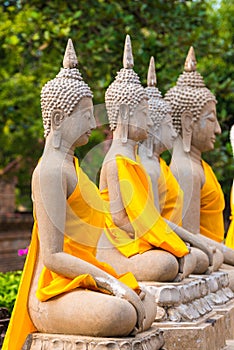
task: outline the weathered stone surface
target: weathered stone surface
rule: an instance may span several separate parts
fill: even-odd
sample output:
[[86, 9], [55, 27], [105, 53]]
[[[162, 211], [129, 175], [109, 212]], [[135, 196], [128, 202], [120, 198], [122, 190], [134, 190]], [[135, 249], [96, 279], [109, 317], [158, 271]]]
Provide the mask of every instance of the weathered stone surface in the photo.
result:
[[207, 315], [217, 307], [221, 308], [227, 303], [234, 298], [234, 294], [229, 287], [228, 273], [224, 272], [214, 272], [210, 275], [190, 275], [192, 276], [179, 283], [170, 283], [170, 285], [164, 283], [144, 282], [142, 283], [150, 293], [151, 293], [155, 296], [155, 300], [160, 310], [156, 317], [156, 322], [168, 321], [175, 322], [185, 322], [199, 320], [202, 316]]
[[164, 332], [165, 344], [165, 348], [168, 350], [210, 350], [218, 350], [222, 349], [225, 345], [225, 320], [223, 315], [212, 314], [212, 317], [205, 319], [203, 318], [200, 322], [183, 323], [177, 324], [173, 323], [168, 323], [160, 324]]
[[162, 349], [164, 344], [163, 331], [159, 329], [154, 325], [149, 331], [143, 332], [136, 335], [136, 337], [116, 338], [100, 338], [81, 336], [65, 335], [57, 334], [35, 333], [31, 335], [31, 341], [28, 341], [28, 346], [24, 345], [24, 350], [53, 350], [51, 349], [62, 350], [147, 350], [157, 350]]

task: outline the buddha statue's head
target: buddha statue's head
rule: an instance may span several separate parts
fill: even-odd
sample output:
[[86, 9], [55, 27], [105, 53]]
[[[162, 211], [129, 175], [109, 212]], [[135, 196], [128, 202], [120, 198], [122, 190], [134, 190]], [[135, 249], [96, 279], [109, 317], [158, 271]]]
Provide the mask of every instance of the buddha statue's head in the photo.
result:
[[66, 138], [70, 138], [69, 142], [72, 144], [76, 142], [76, 138], [82, 136], [82, 134], [88, 134], [78, 144], [83, 144], [87, 143], [90, 130], [96, 126], [93, 114], [92, 93], [88, 85], [84, 81], [77, 67], [78, 62], [71, 38], [69, 39], [67, 45], [63, 61], [63, 66], [55, 78], [47, 82], [43, 87], [41, 93], [41, 105], [45, 139], [46, 138], [53, 133], [54, 139], [53, 143], [56, 149], [60, 145], [62, 134], [62, 128], [66, 128], [65, 132], [63, 133]]
[[175, 130], [172, 124], [171, 109], [170, 104], [163, 99], [161, 93], [157, 87], [156, 88], [157, 82], [155, 66], [154, 57], [151, 57], [148, 71], [147, 80], [147, 86], [145, 89], [148, 98], [149, 112], [149, 116], [152, 121], [152, 125], [150, 128], [148, 138], [143, 144], [146, 144], [148, 157], [152, 157], [154, 151], [158, 155], [164, 151], [173, 147], [173, 142], [176, 136]]
[[111, 83], [106, 92], [105, 96], [105, 100], [108, 117], [111, 130], [115, 132], [121, 128], [120, 136], [123, 143], [127, 142], [128, 138], [138, 141], [147, 138], [147, 124], [149, 120], [148, 115], [148, 107], [147, 96], [138, 76], [133, 69], [134, 64], [130, 39], [129, 35], [126, 36], [123, 59], [123, 68], [118, 73], [113, 83]]
[[184, 71], [179, 77], [175, 86], [168, 91], [165, 95], [165, 100], [169, 102], [172, 108], [172, 114], [173, 124], [178, 134], [182, 136], [184, 152], [190, 152], [191, 145], [202, 152], [214, 149], [215, 135], [221, 132], [221, 130], [216, 115], [216, 98], [206, 86], [202, 77], [196, 70], [196, 61], [194, 49], [191, 46], [185, 62]]

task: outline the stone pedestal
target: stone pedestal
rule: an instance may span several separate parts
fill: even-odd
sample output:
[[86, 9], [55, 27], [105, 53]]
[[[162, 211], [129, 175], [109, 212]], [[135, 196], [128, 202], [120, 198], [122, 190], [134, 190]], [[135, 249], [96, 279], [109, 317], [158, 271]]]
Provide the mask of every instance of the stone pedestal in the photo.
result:
[[215, 272], [210, 275], [194, 275], [178, 283], [169, 283], [144, 282], [140, 284], [145, 286], [148, 291], [154, 295], [158, 308], [156, 319], [156, 322], [189, 322], [198, 320], [213, 311], [215, 307], [222, 307], [231, 300], [234, 300], [234, 294], [229, 287], [229, 281], [227, 273], [223, 272]]
[[214, 307], [214, 309], [216, 312], [216, 313], [224, 316], [225, 328], [225, 335], [226, 339], [234, 340], [234, 301], [231, 301], [226, 304], [222, 306], [218, 306]]
[[160, 323], [160, 327], [164, 330], [165, 348], [168, 350], [222, 350], [226, 343], [225, 334], [225, 321], [223, 315], [219, 315], [214, 313], [215, 314], [210, 314], [210, 317], [196, 322], [175, 324], [169, 323]]
[[105, 350], [109, 349], [114, 350], [158, 350], [163, 348], [164, 342], [163, 331], [154, 326], [149, 330], [136, 335], [135, 337], [113, 338], [105, 338], [93, 337], [81, 336], [67, 335], [55, 334], [35, 333], [30, 335], [27, 340], [22, 350], [50, 350], [54, 349], [59, 350]]
[[234, 296], [233, 292], [229, 287], [229, 280], [227, 272], [215, 272], [210, 275], [193, 275], [179, 283], [157, 283], [147, 282], [141, 283], [154, 295], [157, 306], [157, 313], [155, 323], [164, 331], [165, 345], [166, 350], [180, 350], [219, 350], [223, 348], [227, 339], [233, 339], [234, 333]]

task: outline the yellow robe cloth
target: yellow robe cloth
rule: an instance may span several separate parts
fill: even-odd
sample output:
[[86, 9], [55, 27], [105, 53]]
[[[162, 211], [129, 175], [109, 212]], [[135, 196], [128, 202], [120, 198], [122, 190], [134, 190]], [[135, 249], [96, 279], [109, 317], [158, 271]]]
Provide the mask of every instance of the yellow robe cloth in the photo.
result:
[[200, 220], [200, 233], [218, 242], [222, 242], [224, 238], [224, 227], [223, 212], [225, 205], [224, 196], [220, 185], [211, 167], [204, 161], [202, 161], [202, 165], [204, 170], [205, 176], [205, 182], [201, 190]]
[[[151, 186], [151, 182], [142, 165], [124, 156], [118, 155], [116, 158], [121, 196], [128, 217], [135, 231], [135, 238], [131, 239], [127, 233], [114, 225], [111, 215], [108, 215], [106, 219], [106, 234], [111, 243], [124, 255], [127, 257], [140, 253], [140, 254], [153, 248], [158, 247], [170, 252], [177, 257], [181, 257], [188, 254], [188, 249], [185, 244], [169, 227], [159, 213], [154, 205], [153, 194]], [[101, 191], [102, 198], [109, 202], [108, 189]]]
[[231, 191], [230, 202], [231, 214], [230, 219], [231, 221], [228, 230], [226, 238], [225, 245], [229, 247], [230, 248], [234, 249], [234, 183], [233, 183]]
[[162, 217], [174, 223], [179, 226], [183, 225], [182, 224], [183, 199], [183, 191], [180, 187], [179, 184], [171, 171], [169, 167], [164, 160], [160, 157], [160, 176], [158, 180], [158, 190], [159, 202], [160, 210]]
[[[140, 289], [134, 276], [130, 273], [120, 276], [118, 276], [112, 267], [105, 263], [100, 262], [95, 258], [96, 246], [98, 240], [104, 227], [106, 211], [104, 202], [101, 198], [97, 188], [83, 172], [79, 166], [78, 159], [74, 157], [75, 166], [77, 174], [78, 183], [74, 191], [67, 201], [67, 211], [64, 244], [64, 251], [80, 258], [100, 268], [118, 279], [136, 291]], [[3, 350], [21, 350], [22, 347], [28, 334], [36, 331], [28, 313], [27, 306], [27, 300], [38, 250], [39, 235], [37, 222], [35, 218], [31, 242], [14, 308], [2, 349]], [[55, 296], [72, 290], [79, 287], [91, 290], [96, 290], [100, 292], [105, 292], [96, 285], [95, 281], [90, 274], [81, 275], [71, 279], [59, 275], [51, 271], [44, 267], [41, 274], [38, 285], [37, 296], [39, 300], [45, 301]]]

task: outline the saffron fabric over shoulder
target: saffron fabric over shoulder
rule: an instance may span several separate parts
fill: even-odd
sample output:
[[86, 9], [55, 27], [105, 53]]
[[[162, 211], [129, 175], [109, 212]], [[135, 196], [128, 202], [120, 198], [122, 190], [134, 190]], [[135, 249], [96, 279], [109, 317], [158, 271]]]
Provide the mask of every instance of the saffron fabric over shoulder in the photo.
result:
[[[116, 160], [122, 201], [129, 219], [135, 231], [135, 236], [132, 240], [127, 233], [114, 225], [112, 218], [110, 214], [106, 217], [106, 228], [105, 232], [108, 238], [111, 242], [121, 253], [127, 257], [153, 249], [157, 247], [170, 252], [177, 257], [181, 257], [189, 253], [187, 246], [167, 224], [157, 210], [154, 204], [151, 182], [146, 172], [141, 164], [121, 155], [117, 155]], [[100, 192], [102, 196], [108, 203], [109, 199], [108, 190], [106, 189]]]

